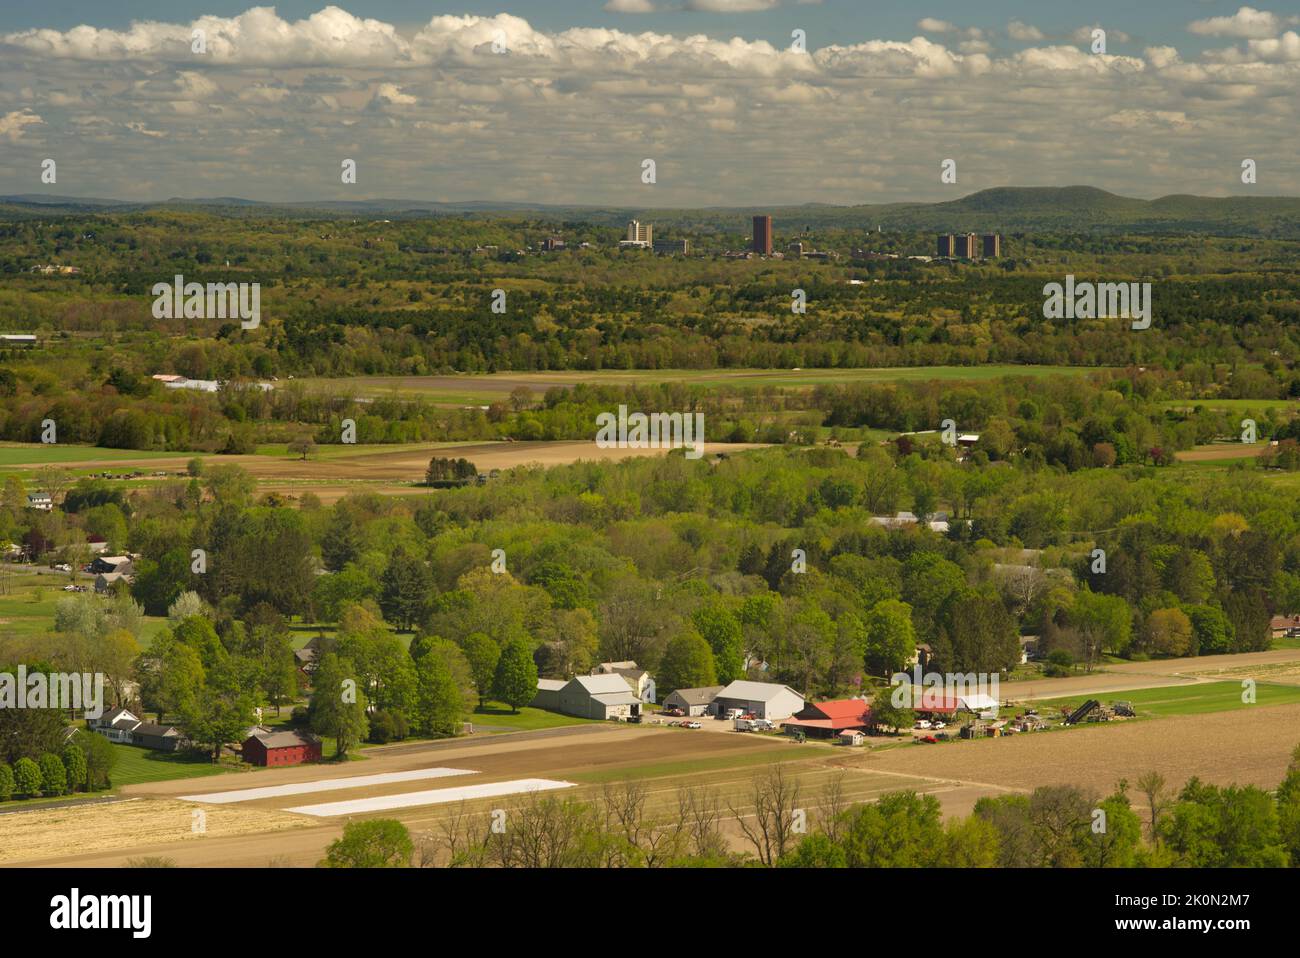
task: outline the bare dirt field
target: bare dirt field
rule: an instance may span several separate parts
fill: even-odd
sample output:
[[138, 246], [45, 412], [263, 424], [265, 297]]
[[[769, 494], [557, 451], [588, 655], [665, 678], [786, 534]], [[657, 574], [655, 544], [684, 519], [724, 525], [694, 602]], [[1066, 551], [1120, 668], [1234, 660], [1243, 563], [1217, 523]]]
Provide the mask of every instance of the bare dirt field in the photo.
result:
[[1268, 444], [1255, 444], [1251, 445], [1230, 443], [1223, 443], [1207, 446], [1202, 446], [1187, 450], [1176, 452], [1175, 457], [1178, 461], [1189, 462], [1198, 462], [1240, 459], [1256, 457], [1262, 454], [1264, 450], [1268, 448]]
[[1300, 703], [1240, 711], [1167, 717], [1149, 721], [1106, 723], [1065, 731], [873, 752], [867, 757], [865, 768], [925, 777], [938, 777], [957, 782], [1022, 790], [1049, 784], [1075, 784], [1109, 792], [1121, 777], [1133, 783], [1143, 772], [1158, 770], [1175, 789], [1194, 775], [1213, 784], [1250, 784], [1272, 789], [1282, 780], [1292, 752], [1300, 742]]
[[[198, 819], [194, 813], [200, 807], [176, 800], [130, 799], [119, 802], [23, 811], [0, 815], [0, 863], [4, 865], [62, 855], [74, 849], [83, 854], [125, 850], [158, 843], [190, 843], [256, 833], [267, 841], [274, 833], [307, 825], [301, 817], [285, 813], [234, 807], [204, 807]], [[131, 856], [122, 853], [121, 860]]]

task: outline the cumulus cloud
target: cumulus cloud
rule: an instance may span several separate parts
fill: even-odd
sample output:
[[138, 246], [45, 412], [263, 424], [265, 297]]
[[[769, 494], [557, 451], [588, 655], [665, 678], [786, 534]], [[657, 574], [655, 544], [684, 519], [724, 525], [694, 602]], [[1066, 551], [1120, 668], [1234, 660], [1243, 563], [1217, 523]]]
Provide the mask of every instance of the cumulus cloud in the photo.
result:
[[1043, 32], [1036, 27], [1017, 20], [1013, 20], [1008, 23], [1007, 31], [1012, 40], [1028, 42], [1037, 42], [1045, 39]]
[[24, 128], [29, 125], [44, 123], [43, 118], [25, 109], [20, 111], [14, 111], [0, 117], [0, 136], [12, 142], [18, 141], [23, 135]]
[[1273, 37], [1280, 33], [1286, 25], [1294, 25], [1297, 21], [1296, 17], [1282, 18], [1271, 12], [1259, 10], [1243, 5], [1236, 13], [1230, 16], [1218, 16], [1194, 21], [1187, 26], [1188, 31], [1194, 34], [1219, 37], [1229, 37], [1245, 39], [1260, 39]]
[[[54, 154], [104, 179], [92, 192], [127, 197], [149, 188], [161, 195], [242, 195], [266, 199], [356, 198], [339, 190], [337, 160], [351, 156], [365, 165], [364, 184], [412, 198], [679, 205], [766, 202], [869, 202], [903, 197], [938, 198], [933, 154], [962, 157], [963, 185], [972, 189], [1018, 182], [1086, 182], [1133, 193], [1204, 192], [1197, 180], [1240, 153], [1291, 156], [1300, 39], [1294, 31], [1242, 39], [1241, 45], [1183, 59], [1169, 37], [1158, 37], [1138, 55], [1100, 54], [1017, 21], [995, 33], [923, 16], [911, 38], [847, 35], [804, 54], [748, 37], [578, 26], [544, 31], [519, 16], [439, 15], [422, 24], [401, 27], [330, 6], [295, 21], [263, 6], [229, 17], [204, 16], [187, 23], [138, 22], [120, 29], [23, 30], [0, 36], [0, 135], [13, 159], [0, 168], [0, 189], [25, 186], [19, 172]], [[693, 9], [793, 8], [793, 2], [698, 0]], [[651, 192], [639, 180], [644, 157], [658, 160], [659, 180]], [[1270, 175], [1300, 190], [1300, 166]], [[606, 9], [633, 13], [643, 0], [608, 0]], [[204, 30], [207, 53], [191, 52], [193, 30]], [[658, 10], [681, 9], [686, 0], [647, 0]], [[1019, 41], [1010, 53], [988, 41], [1008, 35]], [[1105, 134], [1080, 151], [1080, 129]], [[41, 123], [38, 151], [30, 126]]]
[[1073, 42], [1091, 44], [1094, 30], [1103, 29], [1108, 42], [1113, 41], [1123, 43], [1129, 42], [1131, 38], [1129, 34], [1113, 27], [1104, 27], [1100, 24], [1080, 27], [1071, 33], [1069, 37]]
[[701, 12], [734, 13], [763, 11], [775, 8], [780, 0], [687, 0], [683, 9]]

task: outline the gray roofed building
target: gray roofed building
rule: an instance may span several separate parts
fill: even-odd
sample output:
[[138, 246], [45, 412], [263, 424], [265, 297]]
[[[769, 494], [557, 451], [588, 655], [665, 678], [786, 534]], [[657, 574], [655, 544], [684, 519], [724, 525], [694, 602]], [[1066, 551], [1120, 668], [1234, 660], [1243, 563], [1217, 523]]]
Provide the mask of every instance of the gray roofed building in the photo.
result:
[[[539, 679], [539, 693], [533, 702], [539, 707], [579, 717], [598, 719], [624, 719], [640, 714], [642, 702], [631, 690], [626, 679], [617, 673], [575, 677], [557, 689], [544, 687]], [[545, 680], [549, 683], [556, 680]]]
[[737, 680], [722, 689], [715, 699], [714, 707], [717, 714], [724, 714], [729, 709], [739, 709], [760, 718], [772, 720], [788, 718], [805, 707], [806, 702], [803, 695], [785, 685], [744, 680]]
[[663, 704], [667, 708], [675, 708], [681, 710], [690, 716], [696, 716], [708, 714], [715, 699], [722, 690], [723, 686], [704, 687], [681, 689], [676, 690], [666, 697]]

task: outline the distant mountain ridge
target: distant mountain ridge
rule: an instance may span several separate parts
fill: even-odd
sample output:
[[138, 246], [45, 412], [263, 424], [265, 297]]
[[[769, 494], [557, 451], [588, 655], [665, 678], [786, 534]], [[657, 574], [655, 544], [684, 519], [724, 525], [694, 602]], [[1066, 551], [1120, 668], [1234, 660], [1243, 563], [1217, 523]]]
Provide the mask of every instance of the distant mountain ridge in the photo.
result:
[[219, 215], [358, 216], [418, 217], [422, 216], [525, 213], [581, 221], [616, 224], [634, 216], [676, 226], [707, 225], [723, 229], [746, 229], [749, 216], [762, 211], [788, 223], [841, 227], [871, 227], [958, 232], [1051, 229], [1153, 231], [1181, 230], [1214, 233], [1300, 235], [1300, 197], [1202, 197], [1178, 193], [1150, 200], [1121, 196], [1093, 186], [995, 187], [947, 201], [838, 206], [819, 203], [793, 206], [669, 209], [500, 202], [488, 200], [448, 202], [380, 198], [348, 201], [330, 200], [271, 203], [234, 197], [192, 198], [174, 197], [164, 201], [146, 202], [33, 194], [0, 196], [0, 214], [24, 216], [97, 212], [118, 213], [169, 210], [201, 210]]

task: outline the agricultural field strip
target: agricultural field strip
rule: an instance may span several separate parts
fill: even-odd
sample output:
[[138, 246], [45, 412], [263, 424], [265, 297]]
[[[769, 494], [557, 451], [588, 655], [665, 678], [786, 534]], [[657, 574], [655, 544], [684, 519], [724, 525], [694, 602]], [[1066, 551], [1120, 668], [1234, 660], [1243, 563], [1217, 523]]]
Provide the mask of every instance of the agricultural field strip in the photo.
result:
[[477, 771], [443, 767], [435, 767], [407, 771], [329, 779], [317, 781], [179, 796], [181, 800], [192, 801], [210, 804], [222, 804], [335, 790], [359, 788], [392, 783], [476, 774]]
[[464, 801], [482, 798], [531, 793], [575, 787], [574, 783], [544, 779], [529, 778], [500, 782], [430, 790], [288, 808], [286, 811], [320, 817], [327, 817]]

